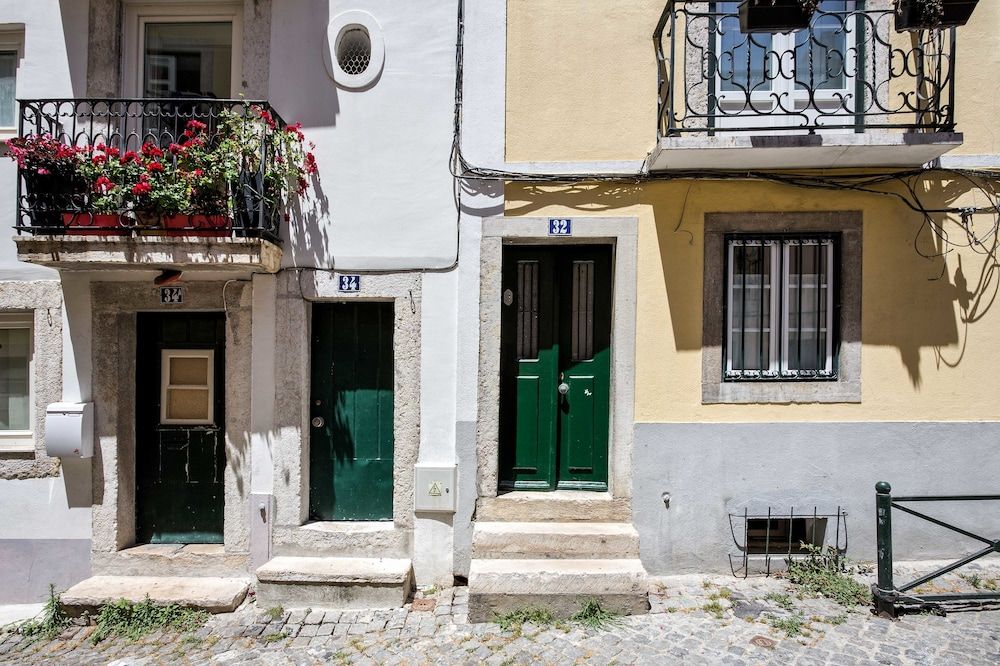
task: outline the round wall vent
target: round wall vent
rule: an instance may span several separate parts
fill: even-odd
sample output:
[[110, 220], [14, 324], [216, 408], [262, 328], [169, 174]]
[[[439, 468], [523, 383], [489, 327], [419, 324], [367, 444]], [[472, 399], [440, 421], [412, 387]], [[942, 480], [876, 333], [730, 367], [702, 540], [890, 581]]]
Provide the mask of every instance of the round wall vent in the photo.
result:
[[361, 11], [349, 11], [335, 17], [328, 26], [325, 57], [328, 73], [340, 87], [348, 89], [363, 89], [371, 86], [379, 79], [384, 63], [384, 42], [379, 24], [369, 13]]

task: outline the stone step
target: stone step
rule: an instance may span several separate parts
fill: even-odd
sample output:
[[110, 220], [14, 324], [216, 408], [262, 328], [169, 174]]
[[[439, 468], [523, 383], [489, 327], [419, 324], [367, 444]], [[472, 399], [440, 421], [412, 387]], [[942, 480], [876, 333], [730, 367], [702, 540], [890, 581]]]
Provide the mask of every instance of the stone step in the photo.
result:
[[492, 621], [498, 615], [526, 607], [539, 607], [549, 609], [555, 617], [566, 618], [577, 612], [586, 600], [597, 599], [605, 609], [621, 615], [643, 614], [649, 611], [647, 575], [639, 559], [472, 559], [469, 580], [469, 620], [473, 622]]
[[477, 521], [474, 528], [473, 541], [473, 557], [487, 559], [560, 559], [639, 558], [639, 537], [634, 527], [628, 523], [540, 522], [487, 522]]
[[256, 597], [258, 606], [264, 608], [280, 606], [286, 608], [340, 609], [378, 609], [403, 607], [413, 589], [412, 565], [410, 559], [398, 558], [320, 557], [277, 556], [258, 568], [256, 574], [258, 581]]
[[113, 552], [94, 553], [91, 558], [92, 570], [95, 575], [173, 577], [249, 577], [248, 556], [244, 553], [226, 553], [222, 544], [143, 544]]
[[629, 500], [625, 498], [614, 498], [608, 493], [576, 491], [533, 492], [515, 491], [492, 497], [480, 498], [477, 503], [476, 520], [487, 522], [631, 522], [631, 513]]
[[151, 601], [162, 604], [173, 604], [201, 609], [213, 613], [232, 612], [244, 601], [251, 581], [241, 578], [160, 576], [115, 576], [99, 575], [87, 579], [75, 585], [61, 595], [61, 603], [68, 613], [75, 616], [86, 612], [94, 614], [101, 605], [122, 599], [140, 603], [148, 596]]

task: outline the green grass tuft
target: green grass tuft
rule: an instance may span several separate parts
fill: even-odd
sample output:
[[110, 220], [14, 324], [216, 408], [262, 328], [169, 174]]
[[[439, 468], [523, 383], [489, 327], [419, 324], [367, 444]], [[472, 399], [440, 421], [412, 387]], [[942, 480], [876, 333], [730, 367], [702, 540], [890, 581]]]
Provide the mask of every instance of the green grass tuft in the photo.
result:
[[713, 600], [702, 606], [702, 610], [713, 615], [718, 619], [722, 619], [726, 610], [717, 600]]
[[96, 620], [96, 629], [91, 639], [92, 643], [96, 644], [111, 636], [120, 636], [130, 641], [134, 641], [157, 629], [168, 629], [180, 632], [192, 631], [203, 625], [208, 618], [208, 613], [174, 604], [164, 605], [155, 604], [147, 596], [144, 601], [137, 603], [122, 599], [105, 605], [100, 608]]
[[807, 623], [801, 615], [795, 614], [788, 617], [780, 618], [772, 616], [769, 619], [770, 626], [785, 633], [789, 637], [803, 635], [807, 633]]
[[36, 640], [40, 639], [51, 640], [57, 636], [70, 624], [70, 620], [63, 610], [60, 603], [60, 595], [55, 592], [55, 585], [49, 584], [49, 596], [44, 605], [40, 616], [22, 623], [19, 628], [21, 634], [31, 639]]
[[852, 569], [848, 561], [837, 554], [831, 547], [823, 548], [806, 544], [801, 544], [809, 552], [806, 558], [789, 560], [787, 574], [790, 581], [801, 588], [801, 592], [813, 596], [820, 596], [832, 599], [846, 607], [870, 604], [872, 596], [870, 589], [852, 578], [849, 573]]
[[603, 608], [599, 601], [595, 599], [588, 599], [583, 604], [580, 610], [569, 618], [573, 621], [593, 629], [601, 629], [617, 623], [620, 620], [618, 615]]
[[793, 610], [793, 602], [790, 596], [786, 594], [773, 592], [766, 595], [764, 599], [772, 602], [776, 605], [785, 610]]
[[532, 624], [540, 626], [545, 626], [554, 624], [555, 618], [549, 610], [543, 608], [531, 607], [524, 607], [502, 614], [496, 614], [496, 621], [502, 630], [515, 630], [519, 631], [523, 624]]
[[270, 608], [266, 610], [264, 614], [267, 618], [273, 622], [279, 619], [283, 616], [284, 612], [284, 608], [281, 606], [276, 606]]

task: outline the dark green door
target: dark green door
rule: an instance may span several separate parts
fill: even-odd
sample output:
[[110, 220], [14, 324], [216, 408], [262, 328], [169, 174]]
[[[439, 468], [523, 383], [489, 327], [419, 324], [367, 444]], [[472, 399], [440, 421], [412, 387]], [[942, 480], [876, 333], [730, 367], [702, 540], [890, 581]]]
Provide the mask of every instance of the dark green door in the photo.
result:
[[508, 247], [504, 248], [502, 286], [500, 466], [502, 489], [550, 490], [559, 489], [606, 490], [610, 389], [610, 339], [612, 308], [611, 247], [575, 245], [557, 248], [545, 247]]
[[391, 520], [393, 507], [393, 412], [394, 390], [393, 352], [393, 304], [384, 302], [314, 304], [312, 324], [312, 367], [310, 459], [310, 518], [314, 520]]
[[224, 441], [224, 416], [225, 318], [223, 313], [158, 314], [138, 313], [137, 319], [136, 400], [136, 534], [138, 543], [222, 543], [223, 536], [225, 446]]

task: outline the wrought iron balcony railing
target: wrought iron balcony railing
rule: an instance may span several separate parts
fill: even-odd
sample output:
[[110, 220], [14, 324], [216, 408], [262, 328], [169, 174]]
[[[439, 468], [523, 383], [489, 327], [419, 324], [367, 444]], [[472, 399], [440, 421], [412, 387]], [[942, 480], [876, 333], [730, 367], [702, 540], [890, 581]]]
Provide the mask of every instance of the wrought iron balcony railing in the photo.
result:
[[914, 132], [954, 132], [954, 58], [956, 42], [955, 29], [900, 34], [894, 31], [892, 3], [888, 0], [822, 0], [808, 29], [784, 34], [740, 33], [737, 1], [668, 0], [653, 37], [658, 61], [659, 136], [708, 135], [735, 132], [765, 134], [808, 133], [835, 131], [862, 133], [871, 130]]
[[17, 190], [17, 218], [15, 226], [19, 234], [128, 236], [157, 235], [233, 237], [259, 237], [280, 245], [281, 191], [268, 183], [268, 165], [281, 158], [272, 139], [286, 128], [283, 119], [264, 101], [201, 99], [145, 99], [40, 99], [20, 101], [19, 135], [22, 142]]

